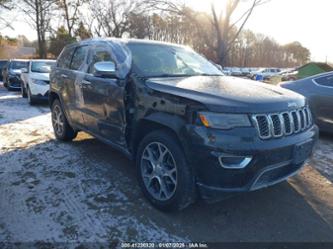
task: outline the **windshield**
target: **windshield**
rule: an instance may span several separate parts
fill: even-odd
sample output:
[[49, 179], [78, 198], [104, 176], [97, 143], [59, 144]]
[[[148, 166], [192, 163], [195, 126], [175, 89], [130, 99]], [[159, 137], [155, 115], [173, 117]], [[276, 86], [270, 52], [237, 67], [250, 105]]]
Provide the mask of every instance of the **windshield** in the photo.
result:
[[146, 44], [128, 44], [128, 46], [131, 51], [134, 68], [138, 69], [139, 73], [146, 77], [168, 77], [183, 76], [206, 75], [224, 75], [218, 68], [203, 57], [193, 51], [193, 50], [181, 47], [164, 45]]
[[17, 69], [28, 68], [28, 62], [20, 61], [13, 61], [11, 64], [10, 68], [13, 69]]
[[40, 73], [50, 73], [51, 71], [51, 67], [55, 65], [55, 62], [45, 61], [35, 61], [37, 62], [32, 62], [31, 67], [31, 72]]

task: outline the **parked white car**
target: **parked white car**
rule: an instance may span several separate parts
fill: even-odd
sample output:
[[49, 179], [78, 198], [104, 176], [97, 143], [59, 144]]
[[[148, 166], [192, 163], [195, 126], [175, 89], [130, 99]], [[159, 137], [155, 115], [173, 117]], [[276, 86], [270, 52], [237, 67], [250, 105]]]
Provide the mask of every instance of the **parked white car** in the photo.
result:
[[22, 71], [21, 75], [22, 83], [21, 91], [22, 97], [26, 98], [27, 96], [29, 102], [31, 105], [35, 103], [39, 100], [48, 100], [49, 84], [49, 74], [51, 70], [51, 67], [55, 65], [56, 61], [54, 60], [30, 60], [28, 68]]
[[233, 67], [231, 70], [231, 76], [242, 76], [242, 73], [241, 68], [237, 67]]
[[268, 79], [273, 76], [279, 74], [281, 71], [281, 69], [277, 68], [265, 68], [258, 71], [252, 72], [251, 71], [250, 77], [255, 80], [257, 79], [257, 76], [261, 76], [259, 77], [261, 80], [265, 80]]
[[223, 69], [223, 73], [228, 76], [232, 75], [231, 74], [231, 68], [229, 67], [224, 67]]

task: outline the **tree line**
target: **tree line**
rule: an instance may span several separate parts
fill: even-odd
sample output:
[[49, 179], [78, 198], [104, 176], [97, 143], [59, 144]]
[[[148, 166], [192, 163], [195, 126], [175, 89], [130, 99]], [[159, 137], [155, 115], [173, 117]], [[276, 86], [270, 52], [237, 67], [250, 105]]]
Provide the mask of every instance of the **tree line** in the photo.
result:
[[[306, 63], [310, 57], [310, 51], [297, 41], [285, 45], [281, 45], [273, 39], [262, 34], [258, 34], [244, 28], [247, 21], [255, 13], [255, 9], [270, 0], [227, 0], [222, 11], [211, 3], [211, 11], [205, 12], [194, 10], [179, 0], [47, 0], [15, 0], [21, 2], [14, 6], [10, 0], [0, 0], [0, 11], [19, 11], [23, 13], [26, 19], [36, 31], [37, 41], [37, 50], [40, 58], [45, 58], [51, 54], [57, 56], [64, 46], [75, 41], [93, 37], [120, 37], [158, 40], [188, 45], [211, 60], [223, 66], [256, 67], [266, 66], [283, 67], [292, 67]], [[237, 11], [244, 8], [243, 12]]]

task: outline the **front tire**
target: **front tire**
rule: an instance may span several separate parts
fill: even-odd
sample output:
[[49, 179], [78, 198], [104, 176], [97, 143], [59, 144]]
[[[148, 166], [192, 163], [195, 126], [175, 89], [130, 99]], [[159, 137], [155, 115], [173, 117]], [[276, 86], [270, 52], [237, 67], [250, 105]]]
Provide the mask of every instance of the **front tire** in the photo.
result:
[[57, 98], [52, 104], [52, 123], [54, 131], [55, 137], [59, 140], [66, 141], [70, 141], [74, 139], [77, 135], [77, 133], [69, 124], [62, 107], [60, 102]]
[[35, 105], [36, 103], [36, 101], [31, 92], [29, 86], [27, 86], [27, 93], [28, 103], [31, 105]]
[[189, 205], [194, 202], [196, 193], [194, 177], [191, 169], [186, 160], [185, 155], [176, 137], [170, 132], [163, 130], [158, 130], [150, 133], [144, 137], [139, 146], [136, 158], [136, 164], [138, 180], [141, 188], [145, 196], [153, 206], [163, 211], [177, 211], [185, 208]]
[[23, 83], [21, 85], [21, 95], [23, 98], [27, 98], [27, 93]]

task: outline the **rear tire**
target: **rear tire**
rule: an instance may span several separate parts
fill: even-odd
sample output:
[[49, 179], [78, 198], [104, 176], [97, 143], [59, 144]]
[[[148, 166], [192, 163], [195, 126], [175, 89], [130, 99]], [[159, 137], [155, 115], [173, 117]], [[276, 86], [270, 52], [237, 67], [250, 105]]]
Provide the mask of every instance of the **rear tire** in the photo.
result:
[[74, 139], [77, 135], [77, 133], [69, 124], [62, 107], [60, 101], [57, 99], [53, 101], [52, 106], [52, 123], [54, 131], [55, 137], [59, 140], [66, 141], [70, 141]]
[[172, 133], [166, 130], [157, 130], [146, 135], [140, 143], [136, 157], [136, 161], [137, 175], [140, 186], [145, 196], [153, 206], [163, 211], [178, 211], [185, 208], [195, 201], [196, 193], [195, 183], [192, 169], [186, 160], [185, 155], [176, 136]]

